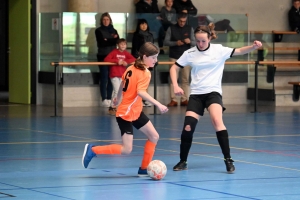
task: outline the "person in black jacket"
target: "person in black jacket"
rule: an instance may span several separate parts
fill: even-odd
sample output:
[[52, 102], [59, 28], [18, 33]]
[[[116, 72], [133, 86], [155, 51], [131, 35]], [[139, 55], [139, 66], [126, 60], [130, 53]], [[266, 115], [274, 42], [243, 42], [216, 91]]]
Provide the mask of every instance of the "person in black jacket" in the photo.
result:
[[[116, 48], [116, 44], [119, 37], [117, 30], [113, 28], [111, 16], [106, 12], [107, 13], [103, 13], [100, 19], [100, 24], [101, 26], [95, 30], [95, 34], [97, 42], [98, 51], [97, 54], [97, 58], [98, 62], [103, 62], [105, 57], [114, 49]], [[109, 66], [99, 66], [100, 76], [100, 82], [99, 80], [100, 87], [100, 92], [102, 100], [101, 106], [105, 107], [109, 107], [111, 102], [112, 90], [112, 85], [109, 76]]]
[[141, 46], [146, 42], [150, 42], [154, 43], [154, 39], [152, 33], [150, 33], [150, 29], [148, 25], [148, 23], [146, 19], [138, 19], [138, 24], [137, 22], [136, 30], [134, 33], [132, 40], [132, 45], [131, 54], [136, 58], [140, 57], [139, 56], [138, 53]]
[[[144, 43], [149, 42], [154, 43], [154, 38], [152, 34], [151, 32], [150, 34], [150, 29], [148, 25], [148, 23], [146, 19], [138, 19], [138, 24], [137, 22], [136, 30], [134, 33], [132, 40], [132, 45], [131, 54], [136, 58], [140, 57], [138, 51], [139, 53], [140, 48]], [[143, 106], [146, 107], [150, 107], [151, 105], [148, 101], [144, 100], [143, 101]]]
[[158, 4], [157, 0], [139, 0], [138, 2], [137, 0], [135, 4], [136, 8], [136, 13], [159, 13]]
[[175, 9], [177, 13], [184, 13], [194, 16], [197, 14], [197, 9], [193, 4], [191, 0], [174, 0], [173, 6]]
[[293, 5], [289, 11], [288, 13], [288, 17], [290, 29], [292, 31], [297, 31], [295, 32], [300, 33], [300, 0], [293, 0]]

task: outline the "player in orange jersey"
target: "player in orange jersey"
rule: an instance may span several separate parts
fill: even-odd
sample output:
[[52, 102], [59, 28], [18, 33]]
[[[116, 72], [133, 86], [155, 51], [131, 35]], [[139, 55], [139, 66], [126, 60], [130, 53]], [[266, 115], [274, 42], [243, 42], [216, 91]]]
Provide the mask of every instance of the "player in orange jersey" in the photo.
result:
[[154, 67], [157, 61], [157, 57], [160, 49], [151, 42], [146, 42], [139, 50], [139, 56], [133, 65], [127, 68], [122, 77], [122, 82], [117, 97], [114, 101], [115, 105], [119, 105], [116, 114], [117, 122], [121, 131], [122, 140], [122, 144], [114, 144], [102, 146], [95, 146], [91, 144], [86, 144], [84, 150], [82, 161], [83, 166], [87, 168], [92, 158], [98, 154], [131, 154], [133, 143], [133, 127], [134, 127], [144, 133], [148, 139], [146, 142], [144, 149], [144, 153], [141, 165], [138, 171], [138, 176], [147, 176], [147, 165], [151, 162], [159, 136], [153, 125], [147, 116], [142, 112], [143, 106], [142, 99], [146, 100], [157, 106], [161, 113], [166, 113], [169, 109], [156, 100], [147, 93], [147, 89], [149, 85], [151, 77], [151, 73], [148, 69]]

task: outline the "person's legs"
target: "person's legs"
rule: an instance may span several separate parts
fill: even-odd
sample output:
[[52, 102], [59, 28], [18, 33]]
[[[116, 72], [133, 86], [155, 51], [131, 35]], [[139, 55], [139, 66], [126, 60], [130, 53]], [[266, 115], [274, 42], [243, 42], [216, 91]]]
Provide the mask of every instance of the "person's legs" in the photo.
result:
[[181, 97], [181, 102], [182, 102], [188, 101], [188, 96], [190, 91], [189, 90], [190, 86], [188, 85], [190, 85], [189, 81], [190, 77], [190, 73], [191, 69], [190, 66], [187, 66], [182, 69], [181, 70], [181, 86], [184, 92], [184, 93]]
[[118, 91], [122, 80], [120, 80], [122, 79], [118, 77], [114, 77], [110, 79], [111, 83], [112, 83], [113, 89], [112, 96], [109, 109], [108, 110], [108, 114], [115, 116], [116, 112], [116, 107], [113, 102], [113, 99], [117, 97]]
[[98, 154], [121, 154], [125, 155], [130, 154], [132, 150], [133, 138], [133, 133], [132, 122], [129, 122], [119, 117], [115, 118], [117, 119], [118, 124], [121, 131], [122, 139], [122, 144], [113, 144], [101, 146], [97, 146], [90, 144], [86, 144], [85, 146], [83, 155], [82, 160], [82, 165], [86, 168], [87, 168], [89, 164], [93, 157], [94, 157]]
[[140, 168], [138, 174], [141, 175], [147, 175], [147, 167], [152, 160], [155, 150], [155, 148], [159, 138], [159, 135], [151, 122], [147, 116], [142, 112], [140, 116], [137, 120], [133, 122], [133, 126], [137, 129], [144, 133], [147, 137], [148, 139], [145, 144], [144, 149], [144, 153]]
[[212, 103], [208, 108], [208, 112], [209, 111], [212, 124], [216, 131], [216, 135], [221, 149], [224, 156], [224, 161], [226, 165], [226, 168], [229, 173], [233, 172], [235, 169], [234, 165], [233, 164], [234, 161], [231, 158], [230, 152], [230, 148], [228, 134], [227, 130], [223, 122], [222, 116], [223, 110], [223, 109], [222, 105], [216, 103]]
[[[170, 95], [171, 101], [167, 106], [171, 107], [173, 106], [177, 106], [177, 100], [176, 96], [174, 92], [172, 81], [169, 79], [170, 81]], [[177, 59], [171, 58], [169, 58], [169, 61], [174, 62], [176, 62]], [[177, 77], [178, 79], [179, 72], [179, 68], [177, 71]], [[172, 66], [171, 64], [169, 67], [169, 70]]]
[[174, 171], [179, 171], [187, 169], [187, 160], [188, 156], [192, 143], [193, 138], [193, 134], [195, 130], [197, 124], [200, 119], [200, 116], [203, 116], [205, 106], [202, 101], [203, 95], [191, 95], [189, 100], [185, 117], [184, 124], [181, 136], [180, 153], [180, 161], [173, 168]]

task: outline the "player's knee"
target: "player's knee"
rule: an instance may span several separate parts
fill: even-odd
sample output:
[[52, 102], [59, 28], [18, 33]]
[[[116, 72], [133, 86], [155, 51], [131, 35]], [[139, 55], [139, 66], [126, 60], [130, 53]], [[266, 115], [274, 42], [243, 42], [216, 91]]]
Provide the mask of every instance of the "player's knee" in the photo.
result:
[[128, 146], [128, 147], [123, 146], [122, 153], [123, 155], [127, 155], [131, 153], [132, 151], [132, 146]]
[[214, 118], [213, 120], [212, 118], [212, 122], [213, 126], [217, 129], [221, 129], [220, 128], [222, 129], [224, 126], [223, 120], [221, 119]]
[[190, 125], [186, 125], [185, 127], [185, 131], [191, 131], [191, 126]]
[[185, 118], [184, 127], [182, 132], [181, 139], [186, 140], [191, 140], [193, 136], [194, 131], [198, 121], [196, 118], [190, 116], [186, 116]]
[[156, 143], [157, 143], [159, 139], [159, 135], [158, 134], [154, 134], [150, 136], [149, 139], [151, 142]]

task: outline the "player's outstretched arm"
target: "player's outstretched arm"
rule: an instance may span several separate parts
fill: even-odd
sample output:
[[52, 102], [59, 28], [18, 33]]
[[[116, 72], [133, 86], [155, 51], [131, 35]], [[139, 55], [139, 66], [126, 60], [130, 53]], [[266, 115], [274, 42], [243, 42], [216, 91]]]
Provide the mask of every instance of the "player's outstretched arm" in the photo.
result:
[[243, 55], [248, 53], [261, 47], [262, 47], [262, 43], [259, 41], [255, 40], [252, 45], [248, 46], [246, 46], [239, 48], [235, 49], [235, 51], [233, 55], [234, 56], [239, 55]]

